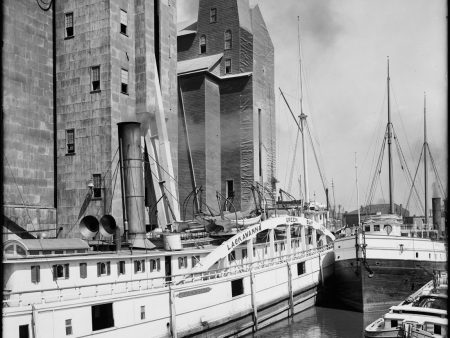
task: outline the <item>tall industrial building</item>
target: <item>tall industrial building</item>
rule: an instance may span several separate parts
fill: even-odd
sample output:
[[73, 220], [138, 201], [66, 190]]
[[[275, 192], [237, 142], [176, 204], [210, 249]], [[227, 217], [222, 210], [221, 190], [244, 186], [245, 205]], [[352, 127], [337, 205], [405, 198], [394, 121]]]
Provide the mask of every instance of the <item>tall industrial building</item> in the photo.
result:
[[259, 7], [250, 8], [248, 1], [238, 0], [199, 0], [198, 18], [193, 22], [181, 23], [178, 28], [178, 80], [180, 92], [179, 113], [178, 171], [180, 179], [179, 184], [180, 205], [186, 201], [186, 210], [181, 211], [188, 216], [195, 212], [187, 198], [189, 194], [195, 187], [203, 189], [202, 200], [211, 208], [218, 209], [216, 190], [225, 198], [229, 198], [236, 210], [249, 210], [255, 208], [251, 187], [257, 182], [262, 184], [270, 191], [275, 192], [275, 145], [274, 48]]
[[[3, 102], [4, 208], [9, 231], [52, 229], [50, 237], [62, 226], [61, 236], [78, 237], [77, 221], [83, 213], [99, 217], [105, 214], [113, 214], [119, 225], [123, 222], [118, 167], [118, 151], [117, 122], [138, 121], [142, 123], [142, 134], [150, 148], [151, 139], [161, 137], [157, 119], [163, 109], [170, 141], [177, 145], [176, 0], [127, 1], [95, 0], [70, 1], [66, 0], [6, 0], [1, 3], [3, 26], [2, 69], [3, 83], [2, 90]], [[177, 159], [176, 145], [170, 154]], [[173, 169], [176, 177], [176, 164]]]

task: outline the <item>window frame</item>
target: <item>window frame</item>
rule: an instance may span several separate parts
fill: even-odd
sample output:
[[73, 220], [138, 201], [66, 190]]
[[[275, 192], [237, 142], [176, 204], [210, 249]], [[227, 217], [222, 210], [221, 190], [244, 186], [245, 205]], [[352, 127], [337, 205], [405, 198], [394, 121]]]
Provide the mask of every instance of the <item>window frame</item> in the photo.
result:
[[66, 336], [70, 335], [74, 335], [73, 334], [72, 319], [66, 319], [65, 322], [65, 326]]
[[69, 279], [70, 277], [70, 268], [68, 263], [64, 264], [56, 264], [52, 266], [52, 270], [53, 278], [54, 281], [58, 280]]
[[227, 29], [224, 33], [224, 50], [231, 50], [232, 48], [232, 33], [230, 29]]
[[306, 265], [304, 261], [302, 262], [297, 263], [297, 275], [300, 276], [305, 274], [306, 272]]
[[160, 271], [161, 267], [160, 262], [160, 258], [156, 258], [154, 259], [150, 259], [150, 272], [156, 271]]
[[[123, 35], [127, 36], [128, 38], [128, 29], [127, 31], [128, 25], [128, 14], [126, 10], [122, 9], [120, 9], [119, 28], [119, 32]], [[122, 15], [124, 12], [124, 16]], [[122, 19], [125, 18], [125, 20]]]
[[40, 265], [33, 265], [30, 267], [31, 275], [31, 282], [35, 284], [41, 283], [40, 282]]
[[111, 261], [105, 261], [101, 262], [97, 262], [97, 276], [100, 277], [107, 276], [111, 275], [110, 262]]
[[145, 266], [146, 260], [144, 259], [137, 259], [139, 260], [134, 260], [134, 272], [135, 274], [140, 273], [144, 273], [145, 271]]
[[239, 278], [241, 279], [236, 279], [231, 281], [231, 294], [232, 298], [242, 295], [245, 293], [244, 283], [243, 282], [243, 278]]
[[210, 8], [210, 23], [217, 23], [217, 8], [213, 7], [214, 8]]
[[80, 274], [80, 278], [82, 279], [86, 279], [87, 277], [87, 263], [85, 262], [81, 262], [80, 264], [79, 262]]
[[[121, 86], [121, 94], [129, 95], [128, 89], [129, 81], [129, 72], [127, 69], [123, 68], [121, 68], [120, 76]], [[125, 76], [126, 74], [126, 82], [124, 82]]]
[[141, 305], [140, 308], [140, 316], [141, 320], [145, 320], [146, 313], [145, 310], [145, 305]]
[[[64, 38], [66, 39], [70, 39], [74, 37], [74, 15], [73, 10], [72, 12], [68, 12], [64, 13]], [[68, 22], [68, 18], [71, 18], [71, 24], [69, 27]], [[69, 31], [71, 28], [71, 34], [68, 33], [70, 33]]]
[[232, 62], [231, 58], [226, 58], [224, 62], [224, 65], [225, 69], [224, 67], [225, 74], [231, 74], [232, 72]]
[[125, 275], [126, 273], [126, 262], [123, 260], [121, 260], [117, 262], [118, 269], [118, 273], [119, 277], [121, 275]]
[[200, 36], [199, 41], [199, 54], [206, 54], [207, 52], [207, 41], [206, 34], [205, 36], [204, 34]]
[[93, 185], [94, 183], [93, 190], [92, 199], [102, 199], [102, 175], [97, 173], [92, 175], [92, 179]]
[[[91, 66], [91, 93], [100, 92], [101, 90], [101, 80], [100, 65], [95, 65], [97, 66]], [[98, 75], [98, 80], [97, 78]]]
[[178, 257], [178, 268], [180, 269], [184, 269], [188, 268], [187, 257], [188, 256], [180, 256], [182, 257]]
[[[73, 128], [69, 128], [71, 129], [66, 129], [66, 155], [74, 155], [76, 150], [75, 145], [75, 129]], [[69, 139], [73, 138], [72, 139], [72, 140]]]

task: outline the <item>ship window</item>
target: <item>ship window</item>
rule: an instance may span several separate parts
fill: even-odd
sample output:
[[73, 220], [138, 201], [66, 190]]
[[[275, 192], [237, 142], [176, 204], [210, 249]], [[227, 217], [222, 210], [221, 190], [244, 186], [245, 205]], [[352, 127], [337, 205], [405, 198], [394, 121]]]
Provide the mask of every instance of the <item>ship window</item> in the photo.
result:
[[157, 259], [151, 259], [150, 262], [150, 272], [154, 271], [155, 270], [160, 271], [160, 260], [159, 258]]
[[200, 260], [200, 256], [192, 256], [191, 259], [192, 267], [194, 267]]
[[235, 297], [244, 293], [243, 281], [242, 277], [241, 279], [239, 279], [231, 281], [232, 295], [232, 297]]
[[43, 250], [43, 254], [46, 255], [52, 254], [52, 251], [50, 250]]
[[39, 255], [40, 251], [38, 250], [30, 250], [29, 253], [31, 255]]
[[10, 245], [6, 247], [5, 250], [5, 254], [14, 254], [14, 245]]
[[73, 13], [71, 12], [65, 14], [65, 38], [70, 38], [74, 36], [73, 19]]
[[256, 253], [256, 248], [253, 248], [253, 257], [255, 257]]
[[20, 325], [19, 328], [19, 338], [29, 338], [29, 329], [28, 324], [24, 325]]
[[144, 320], [145, 318], [145, 306], [141, 306], [140, 309], [140, 314], [141, 320]]
[[91, 90], [95, 92], [96, 91], [100, 91], [100, 66], [95, 66], [91, 68], [91, 83], [92, 85]]
[[305, 273], [305, 262], [299, 262], [301, 263], [297, 263], [297, 272], [298, 276], [299, 276]]
[[185, 257], [178, 257], [178, 268], [180, 269], [187, 268], [187, 256], [183, 256]]
[[119, 261], [118, 264], [118, 273], [119, 275], [124, 274], [125, 274], [125, 261]]
[[370, 225], [365, 225], [365, 230], [366, 232], [370, 232]]
[[275, 243], [274, 247], [274, 251], [277, 252], [278, 250], [278, 243]]
[[31, 279], [32, 283], [39, 283], [40, 281], [40, 266], [38, 265], [34, 266], [31, 266]]
[[398, 321], [396, 320], [391, 320], [391, 328], [396, 328], [398, 325]]
[[80, 263], [80, 278], [87, 278], [87, 263]]
[[62, 254], [65, 252], [62, 250], [55, 250], [54, 253], [57, 254]]
[[216, 23], [217, 21], [217, 9], [215, 8], [211, 8], [210, 11], [210, 23]]
[[107, 304], [93, 305], [92, 308], [92, 330], [95, 331], [115, 326], [114, 325], [113, 308], [112, 303], [105, 303]]
[[235, 261], [236, 257], [234, 249], [233, 251], [228, 254], [228, 259], [231, 263], [231, 261]]
[[74, 250], [65, 250], [65, 254], [73, 254], [74, 252]]
[[65, 321], [65, 325], [66, 335], [71, 335], [73, 334], [72, 327], [72, 323], [71, 319], [66, 319]]
[[281, 245], [280, 251], [284, 251], [285, 249], [285, 245], [286, 244], [282, 243], [281, 243], [280, 247]]
[[16, 247], [16, 251], [18, 255], [26, 255], [26, 250], [22, 247], [18, 245]]
[[63, 264], [65, 265], [59, 264], [55, 265], [54, 264], [52, 268], [53, 272], [53, 278], [54, 280], [59, 279], [68, 279], [69, 277], [69, 264]]
[[127, 12], [121, 9], [120, 12], [120, 33], [127, 35], [127, 26], [128, 22], [127, 17]]
[[242, 249], [242, 259], [244, 259], [248, 257], [247, 249]]
[[110, 263], [109, 261], [107, 262], [101, 262], [97, 263], [97, 275], [100, 276], [110, 275]]
[[200, 50], [200, 54], [205, 54], [206, 52], [206, 37], [207, 36], [203, 35], [200, 37], [199, 46]]
[[141, 259], [143, 260], [138, 260], [134, 261], [135, 273], [141, 272], [145, 272], [145, 259]]
[[416, 253], [416, 258], [420, 257], [419, 256], [419, 253], [417, 251]]
[[380, 231], [380, 225], [379, 224], [375, 224], [374, 227], [374, 231]]
[[439, 334], [440, 336], [441, 332], [441, 327], [440, 325], [436, 325], [435, 323], [434, 328], [434, 334]]

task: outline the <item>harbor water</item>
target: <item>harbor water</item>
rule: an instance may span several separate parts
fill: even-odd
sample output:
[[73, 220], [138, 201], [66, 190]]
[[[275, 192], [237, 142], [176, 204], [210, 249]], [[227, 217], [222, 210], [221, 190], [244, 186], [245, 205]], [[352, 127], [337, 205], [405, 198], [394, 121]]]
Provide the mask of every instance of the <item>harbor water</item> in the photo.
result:
[[315, 306], [295, 315], [291, 318], [287, 318], [272, 325], [264, 328], [253, 334], [245, 337], [261, 338], [263, 337], [284, 338], [359, 338], [364, 337], [364, 328], [376, 319], [382, 316], [387, 311], [363, 313], [333, 308]]

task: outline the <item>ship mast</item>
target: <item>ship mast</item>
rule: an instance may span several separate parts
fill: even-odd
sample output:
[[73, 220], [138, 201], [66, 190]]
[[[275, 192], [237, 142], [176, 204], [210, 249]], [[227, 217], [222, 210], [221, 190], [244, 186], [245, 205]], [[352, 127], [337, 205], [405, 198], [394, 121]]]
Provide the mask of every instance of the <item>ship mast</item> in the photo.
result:
[[302, 71], [301, 58], [300, 35], [300, 27], [299, 16], [298, 19], [298, 39], [299, 61], [299, 77], [300, 87], [299, 85], [300, 91], [300, 115], [299, 117], [302, 136], [302, 149], [303, 167], [304, 189], [304, 199], [305, 203], [309, 203], [309, 193], [307, 163], [307, 152], [305, 140], [305, 126], [307, 114], [306, 116], [303, 112], [303, 101], [302, 78]]
[[394, 206], [393, 185], [394, 187], [393, 168], [392, 157], [391, 153], [392, 131], [392, 127], [390, 109], [390, 86], [389, 65], [389, 56], [387, 59], [387, 93], [388, 115], [388, 155], [389, 177], [389, 199], [390, 203], [389, 214], [395, 214]]
[[425, 199], [425, 224], [428, 225], [428, 184], [427, 163], [427, 151], [428, 147], [427, 142], [426, 121], [426, 95], [424, 92], [424, 146], [423, 144], [424, 150], [424, 169]]
[[358, 224], [359, 227], [360, 225], [360, 214], [359, 197], [358, 179], [357, 160], [357, 155], [355, 151], [355, 180], [356, 188], [357, 206]]

